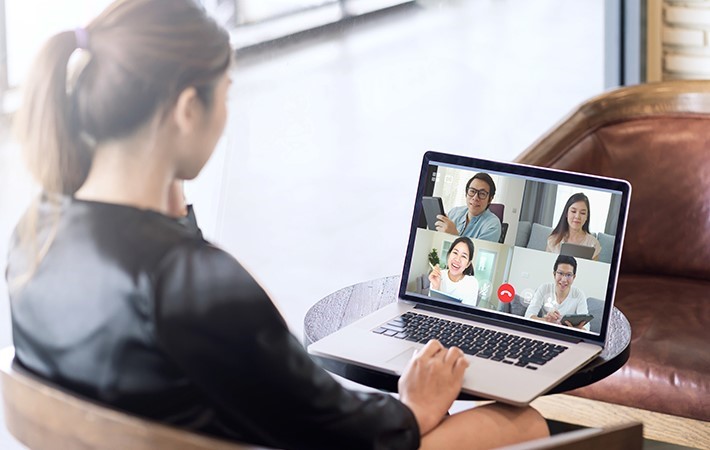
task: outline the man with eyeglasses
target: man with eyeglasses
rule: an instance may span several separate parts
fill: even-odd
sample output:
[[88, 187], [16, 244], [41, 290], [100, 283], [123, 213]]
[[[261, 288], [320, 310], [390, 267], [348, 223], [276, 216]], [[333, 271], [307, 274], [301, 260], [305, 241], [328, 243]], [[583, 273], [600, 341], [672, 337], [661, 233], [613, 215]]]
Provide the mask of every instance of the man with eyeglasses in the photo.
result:
[[[556, 260], [553, 269], [554, 282], [541, 285], [534, 294], [524, 316], [528, 318], [583, 329], [589, 331], [589, 323], [584, 321], [575, 326], [568, 322], [562, 324], [562, 317], [569, 315], [588, 315], [588, 307], [585, 293], [572, 285], [576, 277], [577, 262], [574, 257], [566, 255], [559, 255]], [[544, 317], [538, 315], [542, 308]]]
[[481, 172], [473, 176], [466, 184], [466, 206], [453, 207], [449, 212], [447, 216], [441, 215], [436, 216], [439, 220], [435, 223], [437, 231], [444, 232], [455, 235], [465, 236], [470, 238], [498, 242], [501, 236], [502, 228], [499, 218], [488, 209], [494, 197], [496, 190], [495, 183], [489, 174]]

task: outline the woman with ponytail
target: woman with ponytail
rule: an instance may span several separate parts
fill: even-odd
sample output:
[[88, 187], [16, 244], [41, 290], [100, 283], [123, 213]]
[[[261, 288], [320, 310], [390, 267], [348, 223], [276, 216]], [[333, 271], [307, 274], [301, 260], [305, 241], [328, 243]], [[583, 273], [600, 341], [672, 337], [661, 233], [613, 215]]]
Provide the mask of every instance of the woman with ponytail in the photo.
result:
[[192, 0], [117, 0], [85, 27], [53, 36], [39, 54], [27, 84], [16, 130], [28, 167], [43, 191], [19, 224], [9, 251], [8, 274], [16, 361], [39, 376], [115, 408], [172, 425], [235, 440], [283, 449], [471, 448], [501, 445], [547, 434], [544, 420], [532, 409], [490, 405], [449, 416], [445, 414], [459, 392], [466, 363], [461, 350], [432, 341], [420, 351], [400, 380], [400, 397], [348, 391], [311, 360], [260, 285], [232, 256], [204, 240], [182, 195], [181, 182], [196, 177], [209, 158], [225, 127], [229, 70], [233, 58], [228, 35]]

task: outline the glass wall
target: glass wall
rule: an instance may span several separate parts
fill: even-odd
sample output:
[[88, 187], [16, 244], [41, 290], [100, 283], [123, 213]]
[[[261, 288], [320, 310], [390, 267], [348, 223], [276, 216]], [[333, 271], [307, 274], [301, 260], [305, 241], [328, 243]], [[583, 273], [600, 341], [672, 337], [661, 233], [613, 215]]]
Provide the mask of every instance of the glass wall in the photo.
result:
[[[233, 31], [234, 45], [238, 48], [249, 47], [311, 29], [338, 22], [367, 13], [401, 4], [414, 2], [402, 0], [201, 0], [207, 9], [224, 25]], [[30, 65], [32, 56], [36, 54], [41, 44], [51, 35], [65, 29], [71, 29], [84, 24], [113, 0], [65, 0], [54, 2], [43, 0], [0, 0], [0, 96], [7, 87], [17, 86]]]

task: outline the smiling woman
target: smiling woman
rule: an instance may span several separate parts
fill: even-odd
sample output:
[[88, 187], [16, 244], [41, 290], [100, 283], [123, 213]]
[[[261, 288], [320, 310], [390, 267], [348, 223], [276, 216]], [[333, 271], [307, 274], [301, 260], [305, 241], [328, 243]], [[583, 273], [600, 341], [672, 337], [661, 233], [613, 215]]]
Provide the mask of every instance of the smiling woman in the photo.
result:
[[474, 245], [470, 238], [466, 237], [459, 237], [451, 245], [447, 258], [447, 269], [441, 270], [438, 266], [434, 266], [428, 278], [431, 284], [431, 289], [447, 294], [461, 301], [465, 304], [476, 306], [478, 301], [479, 288], [477, 279], [474, 276], [473, 262], [474, 258]]

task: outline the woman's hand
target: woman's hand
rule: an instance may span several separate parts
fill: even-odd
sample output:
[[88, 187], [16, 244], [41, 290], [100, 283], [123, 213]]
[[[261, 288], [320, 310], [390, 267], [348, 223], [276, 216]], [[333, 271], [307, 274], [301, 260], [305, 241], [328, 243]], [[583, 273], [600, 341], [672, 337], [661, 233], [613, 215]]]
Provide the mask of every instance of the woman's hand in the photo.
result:
[[437, 215], [437, 222], [435, 223], [436, 231], [443, 232], [454, 235], [458, 235], [459, 234], [455, 224], [447, 216], [443, 215]]
[[430, 282], [430, 287], [436, 290], [440, 290], [441, 282], [441, 270], [438, 265], [437, 265], [433, 267], [432, 271], [429, 275], [428, 278]]
[[462, 387], [464, 373], [469, 364], [465, 358], [463, 351], [456, 347], [446, 349], [438, 340], [431, 340], [417, 352], [409, 362], [398, 382], [398, 390], [400, 394], [400, 400], [412, 410], [417, 420], [422, 436], [433, 429], [440, 423], [458, 395]]
[[174, 180], [170, 185], [168, 195], [167, 215], [178, 218], [186, 216], [188, 212], [183, 187], [183, 180]]

